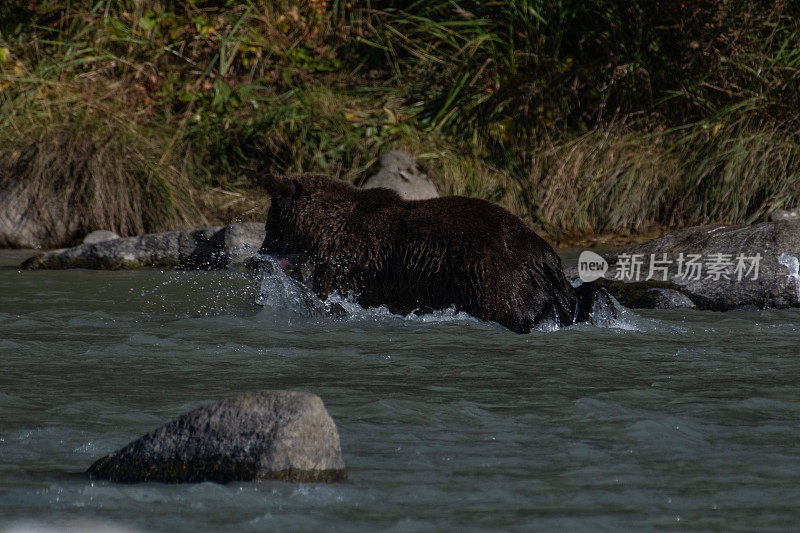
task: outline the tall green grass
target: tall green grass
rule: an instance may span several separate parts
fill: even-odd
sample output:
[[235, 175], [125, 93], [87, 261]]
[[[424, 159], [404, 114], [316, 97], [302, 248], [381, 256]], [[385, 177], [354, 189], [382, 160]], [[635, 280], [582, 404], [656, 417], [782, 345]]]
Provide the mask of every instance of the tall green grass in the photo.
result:
[[727, 0], [684, 2], [586, 2], [579, 0], [527, 0], [496, 2], [437, 1], [383, 2], [383, 9], [367, 10], [371, 38], [363, 41], [384, 54], [385, 63], [406, 88], [422, 123], [485, 143], [487, 137], [507, 143], [547, 132], [556, 135], [595, 128], [634, 114], [649, 114], [657, 122], [673, 126], [700, 120], [727, 107], [758, 98], [758, 114], [797, 129], [800, 104], [800, 3], [780, 1], [745, 3]]

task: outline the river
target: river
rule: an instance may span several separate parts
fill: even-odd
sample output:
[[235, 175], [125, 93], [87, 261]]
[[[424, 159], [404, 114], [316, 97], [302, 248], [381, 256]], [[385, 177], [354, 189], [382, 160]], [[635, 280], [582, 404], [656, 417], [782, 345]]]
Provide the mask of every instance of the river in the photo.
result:
[[[792, 530], [800, 524], [800, 311], [741, 311], [723, 313], [692, 311], [624, 311], [613, 327], [576, 326], [521, 335], [453, 313], [408, 318], [352, 307], [350, 318], [307, 318], [287, 305], [258, 306], [253, 303], [261, 285], [253, 274], [242, 272], [176, 272], [19, 271], [10, 267], [21, 259], [18, 252], [1, 251], [0, 270], [0, 530], [86, 522], [149, 531], [367, 531], [688, 529], [693, 530]], [[76, 475], [98, 459], [166, 421], [204, 402], [260, 389], [303, 389], [321, 396], [338, 427], [350, 479], [342, 484], [252, 483], [170, 485], [93, 482]]]

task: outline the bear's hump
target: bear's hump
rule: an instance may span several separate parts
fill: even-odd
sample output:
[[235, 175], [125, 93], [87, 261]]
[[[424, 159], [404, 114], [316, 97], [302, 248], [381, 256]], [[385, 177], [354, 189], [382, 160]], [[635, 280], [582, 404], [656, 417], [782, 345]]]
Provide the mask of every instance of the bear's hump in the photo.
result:
[[359, 200], [363, 202], [374, 203], [392, 204], [405, 202], [404, 201], [401, 196], [395, 191], [391, 189], [379, 187], [368, 189], [359, 189]]

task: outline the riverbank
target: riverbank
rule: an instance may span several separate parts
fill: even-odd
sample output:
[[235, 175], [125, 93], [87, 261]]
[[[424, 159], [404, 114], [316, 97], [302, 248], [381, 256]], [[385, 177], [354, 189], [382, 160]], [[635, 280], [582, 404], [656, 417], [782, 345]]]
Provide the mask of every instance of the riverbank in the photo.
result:
[[264, 174], [318, 170], [361, 184], [387, 149], [411, 152], [443, 194], [462, 194], [497, 201], [556, 243], [579, 243], [608, 233], [633, 241], [679, 227], [712, 223], [748, 223], [762, 219], [767, 212], [800, 204], [800, 82], [800, 53], [795, 45], [800, 15], [795, 4], [778, 1], [749, 6], [727, 0], [646, 8], [597, 6], [590, 3], [535, 2], [526, 12], [511, 4], [462, 3], [457, 10], [426, 2], [242, 2], [177, 2], [168, 7], [151, 0], [136, 3], [10, 2], [0, 9], [0, 189], [4, 212], [54, 229], [49, 248], [71, 244], [93, 229], [110, 229], [123, 236], [265, 218], [265, 195], [259, 183]]

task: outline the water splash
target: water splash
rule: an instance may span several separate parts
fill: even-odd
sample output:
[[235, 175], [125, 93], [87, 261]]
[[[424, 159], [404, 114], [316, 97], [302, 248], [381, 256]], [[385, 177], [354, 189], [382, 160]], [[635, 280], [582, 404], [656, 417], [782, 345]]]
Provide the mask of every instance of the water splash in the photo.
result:
[[[626, 308], [615, 298], [604, 289], [595, 293], [589, 314], [589, 319], [585, 322], [598, 328], [608, 328], [638, 331], [639, 327], [636, 324], [639, 317], [632, 311]], [[574, 289], [580, 287], [586, 283], [580, 278], [576, 278], [572, 280], [568, 280]], [[577, 302], [574, 300], [576, 304], [576, 313], [577, 311]]]
[[185, 271], [171, 270], [156, 273], [148, 272], [144, 275], [139, 272], [125, 273], [134, 281], [124, 297], [131, 305], [142, 306], [148, 313], [154, 311], [165, 312], [177, 318], [183, 318], [205, 316], [217, 316], [223, 314], [237, 314], [253, 312], [253, 295], [256, 291], [255, 283], [251, 274], [239, 271]]
[[[346, 316], [349, 323], [360, 323], [379, 324], [383, 326], [398, 325], [461, 323], [473, 326], [484, 325], [490, 328], [500, 328], [495, 324], [487, 324], [454, 307], [422, 313], [413, 311], [404, 316], [392, 313], [387, 306], [365, 308], [356, 302], [353, 294], [343, 296], [337, 293], [332, 293], [322, 300], [304, 283], [287, 274], [279, 260], [274, 257], [257, 252], [246, 246], [258, 266], [258, 288], [255, 303], [273, 312], [304, 318], [341, 317]], [[638, 330], [631, 320], [631, 313], [623, 313], [624, 308], [612, 298], [610, 302], [600, 298], [595, 302], [590, 324], [596, 327], [629, 330]], [[554, 320], [545, 320], [534, 328], [534, 332], [546, 333], [560, 329]]]
[[330, 304], [322, 301], [305, 285], [286, 274], [278, 259], [272, 256], [259, 253], [246, 246], [258, 265], [259, 278], [258, 283], [259, 288], [255, 300], [256, 304], [275, 311], [288, 311], [292, 314], [307, 317], [333, 314]]
[[796, 257], [782, 252], [778, 257], [778, 263], [786, 267], [788, 271], [787, 278], [788, 282], [794, 281], [795, 285], [798, 302], [800, 302], [800, 260]]

